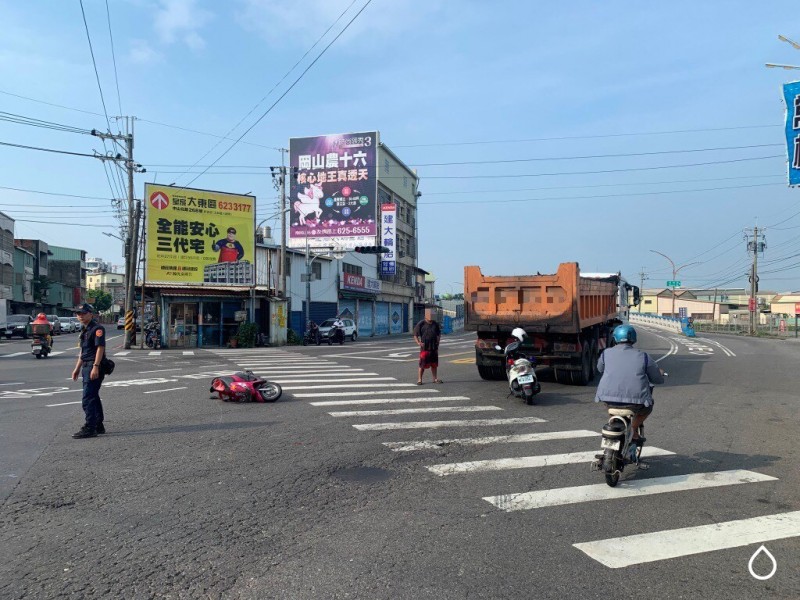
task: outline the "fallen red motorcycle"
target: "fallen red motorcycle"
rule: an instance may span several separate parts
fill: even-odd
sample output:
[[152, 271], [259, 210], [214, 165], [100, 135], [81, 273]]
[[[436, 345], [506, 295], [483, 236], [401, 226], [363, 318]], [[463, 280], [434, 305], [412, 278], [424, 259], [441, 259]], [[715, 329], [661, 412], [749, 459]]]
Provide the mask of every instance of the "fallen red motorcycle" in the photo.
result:
[[250, 402], [274, 402], [278, 400], [283, 392], [280, 385], [255, 375], [249, 370], [237, 372], [229, 376], [222, 376], [214, 378], [211, 383], [210, 392], [216, 392], [221, 400], [228, 402], [237, 402], [241, 403]]

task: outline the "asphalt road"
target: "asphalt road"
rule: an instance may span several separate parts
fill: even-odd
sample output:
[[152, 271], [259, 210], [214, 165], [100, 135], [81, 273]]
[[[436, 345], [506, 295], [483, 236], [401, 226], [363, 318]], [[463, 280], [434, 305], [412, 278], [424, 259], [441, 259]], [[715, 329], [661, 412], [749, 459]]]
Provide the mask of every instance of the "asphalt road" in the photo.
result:
[[[108, 435], [81, 441], [69, 437], [82, 423], [79, 385], [67, 380], [75, 360], [74, 334], [56, 339], [58, 355], [36, 362], [20, 341], [0, 345], [0, 598], [603, 598], [800, 598], [800, 525], [797, 370], [800, 343], [715, 336], [692, 341], [662, 332], [640, 331], [640, 343], [671, 375], [657, 391], [656, 409], [647, 424], [650, 469], [626, 472], [618, 488], [608, 488], [586, 458], [597, 450], [605, 411], [593, 401], [593, 387], [566, 387], [545, 379], [536, 407], [507, 397], [504, 382], [484, 382], [476, 374], [470, 335], [446, 338], [440, 352], [442, 385], [416, 386], [416, 352], [409, 339], [361, 340], [338, 347], [203, 351], [110, 351], [118, 367], [102, 388]], [[284, 384], [284, 396], [275, 404], [231, 404], [208, 398], [211, 375], [249, 366]], [[774, 577], [761, 582], [750, 574], [747, 563], [762, 543], [778, 562]], [[772, 570], [763, 554], [752, 565], [757, 575]]]

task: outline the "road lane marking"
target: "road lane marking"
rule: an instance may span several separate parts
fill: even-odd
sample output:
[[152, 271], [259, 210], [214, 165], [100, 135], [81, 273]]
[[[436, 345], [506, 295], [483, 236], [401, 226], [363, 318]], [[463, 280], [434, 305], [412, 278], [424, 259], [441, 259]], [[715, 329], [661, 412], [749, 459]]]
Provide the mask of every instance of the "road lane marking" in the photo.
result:
[[716, 346], [722, 350], [726, 355], [731, 357], [735, 357], [737, 355], [733, 351], [719, 342], [715, 340], [707, 338], [698, 338], [705, 342], [712, 344]]
[[12, 353], [7, 355], [3, 355], [2, 358], [10, 358], [25, 355], [29, 353], [27, 352], [15, 352], [17, 353]]
[[49, 404], [45, 406], [47, 407], [55, 407], [69, 405], [77, 404], [81, 404], [83, 402], [81, 401], [72, 401], [74, 402], [69, 402], [54, 404]]
[[[297, 371], [334, 371], [339, 370], [350, 369], [352, 368], [336, 364], [319, 364], [319, 363], [301, 366], [262, 365], [253, 364], [237, 363], [238, 367], [262, 370]], [[353, 370], [362, 371], [365, 369], [353, 369]]]
[[610, 568], [617, 568], [744, 546], [800, 536], [800, 511], [795, 511], [758, 517], [683, 528], [574, 544], [572, 545], [593, 559]]
[[174, 391], [183, 389], [187, 389], [187, 385], [182, 387], [178, 387], [165, 389], [157, 390], [145, 391], [142, 393], [146, 394], [159, 393], [163, 392]]
[[384, 445], [395, 451], [402, 452], [438, 449], [452, 445], [487, 445], [499, 443], [519, 443], [582, 438], [589, 437], [597, 437], [601, 433], [588, 430], [563, 431], [499, 436], [492, 436], [473, 438], [433, 440], [426, 440], [414, 442], [383, 442]]
[[322, 389], [322, 388], [337, 389], [363, 388], [370, 387], [407, 387], [416, 386], [416, 384], [410, 383], [387, 383], [365, 384], [359, 384], [355, 384], [333, 385], [323, 384], [317, 385], [295, 386], [284, 387], [283, 390], [289, 390]]
[[150, 356], [159, 356], [163, 353], [160, 351], [152, 351], [147, 354]]
[[617, 487], [611, 488], [604, 483], [594, 485], [578, 486], [485, 497], [483, 499], [500, 509], [509, 512], [595, 501], [610, 500], [725, 486], [778, 480], [777, 478], [746, 470], [731, 470], [709, 473], [697, 473], [648, 479], [637, 479], [620, 482]]
[[195, 354], [194, 351], [184, 351], [181, 353], [185, 356], [192, 356]]
[[434, 407], [421, 407], [401, 409], [392, 409], [372, 410], [354, 411], [328, 412], [329, 415], [335, 417], [356, 417], [423, 413], [446, 412], [475, 412], [502, 411], [502, 408], [495, 406], [449, 406], [447, 407], [438, 406]]
[[465, 396], [443, 396], [439, 397], [409, 398], [389, 398], [350, 400], [325, 401], [311, 402], [308, 404], [318, 407], [332, 406], [353, 405], [367, 405], [380, 404], [403, 403], [443, 402], [462, 400], [470, 400], [470, 398]]
[[269, 373], [273, 375], [284, 375], [287, 377], [297, 377], [302, 376], [305, 381], [313, 379], [322, 379], [341, 376], [362, 378], [358, 380], [365, 378], [376, 377], [380, 374], [372, 372], [352, 372], [346, 371], [324, 372], [314, 372], [300, 373], [294, 372], [286, 373], [276, 372], [254, 371], [254, 373], [259, 374]]
[[423, 429], [432, 428], [455, 427], [488, 426], [516, 424], [545, 423], [546, 420], [536, 417], [522, 417], [517, 418], [480, 419], [472, 420], [432, 421], [421, 421], [394, 423], [384, 423], [362, 424], [353, 425], [354, 428], [365, 431], [374, 431], [400, 429]]
[[163, 369], [151, 370], [137, 372], [140, 374], [144, 374], [160, 372], [175, 371], [179, 371], [184, 369], [181, 368], [171, 368], [167, 369]]
[[[11, 382], [7, 383], [0, 383], [0, 386], [19, 385], [24, 385], [25, 382]], [[67, 379], [70, 379], [71, 381], [71, 377]]]
[[125, 356], [131, 353], [130, 349], [125, 351], [115, 352], [113, 356]]
[[[580, 452], [496, 459], [455, 463], [447, 463], [425, 467], [430, 471], [441, 476], [469, 473], [544, 467], [558, 465], [589, 463], [595, 458], [596, 450]], [[673, 452], [650, 446], [646, 446], [643, 450], [644, 457], [674, 455]]]
[[418, 389], [415, 385], [415, 389], [391, 390], [376, 390], [352, 392], [327, 392], [297, 393], [292, 395], [296, 398], [308, 398], [354, 396], [374, 396], [386, 394], [408, 394], [435, 393], [435, 390]]
[[[346, 382], [375, 381], [397, 381], [397, 379], [393, 377], [362, 377], [360, 378], [324, 378], [325, 383], [342, 383]], [[307, 378], [299, 379], [291, 379], [273, 378], [271, 380], [281, 384], [305, 383], [309, 382]]]

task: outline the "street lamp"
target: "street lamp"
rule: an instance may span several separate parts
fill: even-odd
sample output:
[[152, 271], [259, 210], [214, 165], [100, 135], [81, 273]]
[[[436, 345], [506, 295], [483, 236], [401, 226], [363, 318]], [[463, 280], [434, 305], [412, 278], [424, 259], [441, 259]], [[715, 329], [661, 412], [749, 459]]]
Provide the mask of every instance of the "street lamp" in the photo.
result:
[[674, 261], [666, 255], [658, 251], [652, 250], [649, 251], [655, 253], [665, 258], [670, 262], [672, 269], [672, 286], [670, 286], [672, 289], [672, 307], [671, 314], [674, 319], [675, 317], [675, 286], [677, 275], [683, 268], [694, 265], [699, 264], [699, 262], [695, 262], [689, 263], [676, 267]]

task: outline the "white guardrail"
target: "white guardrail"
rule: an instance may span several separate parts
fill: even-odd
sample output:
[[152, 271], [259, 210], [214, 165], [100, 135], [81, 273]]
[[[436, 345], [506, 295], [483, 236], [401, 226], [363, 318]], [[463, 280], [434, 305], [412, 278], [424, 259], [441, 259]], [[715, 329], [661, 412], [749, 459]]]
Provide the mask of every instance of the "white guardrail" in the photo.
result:
[[631, 312], [629, 316], [629, 320], [633, 325], [640, 324], [683, 334], [680, 319], [656, 315]]

